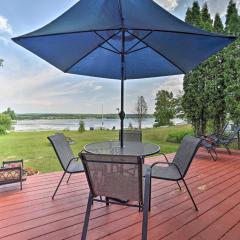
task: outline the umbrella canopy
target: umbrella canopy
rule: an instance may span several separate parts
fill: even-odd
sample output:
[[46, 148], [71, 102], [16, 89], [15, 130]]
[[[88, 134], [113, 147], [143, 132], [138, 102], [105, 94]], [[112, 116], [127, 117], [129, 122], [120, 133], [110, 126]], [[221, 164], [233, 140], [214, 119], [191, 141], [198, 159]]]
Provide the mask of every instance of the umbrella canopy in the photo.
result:
[[62, 15], [55, 20], [43, 27], [33, 32], [13, 39], [17, 43], [50, 63], [64, 72], [75, 74], [106, 78], [117, 79], [121, 79], [121, 110], [120, 114], [121, 122], [121, 129], [123, 129], [124, 109], [124, 79], [131, 79], [146, 78], [181, 74], [185, 74], [197, 66], [202, 62], [235, 40], [235, 37], [228, 37], [200, 30], [189, 25], [173, 16], [151, 0], [81, 0]]

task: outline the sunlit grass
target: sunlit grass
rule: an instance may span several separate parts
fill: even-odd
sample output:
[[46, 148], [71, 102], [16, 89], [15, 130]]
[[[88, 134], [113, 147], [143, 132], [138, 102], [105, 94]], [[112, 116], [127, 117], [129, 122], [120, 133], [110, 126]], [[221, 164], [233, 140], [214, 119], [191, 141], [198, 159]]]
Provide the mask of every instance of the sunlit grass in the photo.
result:
[[[56, 157], [53, 149], [46, 137], [56, 132], [52, 131], [48, 131], [46, 132], [13, 132], [3, 136], [0, 136], [0, 162], [4, 160], [19, 159], [23, 159], [26, 166], [32, 167], [42, 172], [49, 172], [62, 170]], [[75, 144], [71, 145], [73, 151], [76, 155], [83, 149], [84, 145], [89, 143], [110, 140], [114, 140], [118, 139], [118, 131], [99, 131], [87, 131], [80, 133], [77, 131], [63, 131], [64, 134], [74, 140]], [[166, 142], [166, 139], [169, 133], [172, 133], [178, 131], [186, 131], [191, 129], [191, 126], [188, 125], [184, 126], [177, 126], [165, 128], [143, 129], [143, 141], [157, 144], [161, 146], [161, 151], [166, 153], [175, 152], [178, 147], [178, 144]]]

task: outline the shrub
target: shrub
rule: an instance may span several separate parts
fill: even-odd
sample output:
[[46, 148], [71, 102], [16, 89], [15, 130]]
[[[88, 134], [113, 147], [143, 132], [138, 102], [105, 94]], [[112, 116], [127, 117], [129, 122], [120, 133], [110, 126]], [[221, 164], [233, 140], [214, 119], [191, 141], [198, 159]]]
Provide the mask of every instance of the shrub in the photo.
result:
[[131, 129], [133, 129], [133, 126], [131, 121], [130, 120], [128, 128]]
[[81, 120], [79, 123], [79, 126], [78, 131], [80, 132], [84, 132], [85, 130], [85, 125], [84, 121]]
[[180, 131], [173, 133], [169, 134], [167, 138], [167, 142], [176, 143], [181, 143], [182, 139], [187, 135], [191, 135], [191, 136], [195, 135], [193, 133], [193, 131]]
[[5, 135], [7, 133], [5, 128], [2, 126], [0, 126], [0, 135]]

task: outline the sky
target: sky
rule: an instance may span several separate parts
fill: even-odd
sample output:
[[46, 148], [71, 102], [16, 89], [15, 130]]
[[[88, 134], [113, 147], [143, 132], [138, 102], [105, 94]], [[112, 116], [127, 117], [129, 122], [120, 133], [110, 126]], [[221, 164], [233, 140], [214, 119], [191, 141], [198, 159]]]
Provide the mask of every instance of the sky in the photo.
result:
[[[19, 113], [101, 113], [103, 104], [104, 113], [116, 113], [116, 108], [120, 107], [120, 81], [87, 77], [67, 74], [62, 72], [31, 53], [12, 42], [11, 38], [33, 31], [53, 20], [77, 2], [79, 0], [43, 0], [39, 1], [25, 0], [1, 0], [0, 11], [0, 58], [4, 58], [4, 65], [0, 70], [0, 113], [10, 107]], [[182, 90], [183, 79], [183, 75], [174, 76], [148, 79], [132, 80], [125, 81], [125, 109], [127, 113], [134, 113], [135, 106], [138, 96], [144, 96], [148, 106], [148, 112], [153, 114], [155, 101], [156, 92], [163, 89], [171, 91], [175, 94]], [[183, 20], [187, 8], [192, 5], [193, 0], [153, 0], [179, 18]], [[212, 17], [217, 12], [224, 16], [227, 6], [229, 0], [199, 0], [202, 5], [204, 1], [208, 3]], [[236, 0], [236, 2], [240, 9], [240, 0]]]

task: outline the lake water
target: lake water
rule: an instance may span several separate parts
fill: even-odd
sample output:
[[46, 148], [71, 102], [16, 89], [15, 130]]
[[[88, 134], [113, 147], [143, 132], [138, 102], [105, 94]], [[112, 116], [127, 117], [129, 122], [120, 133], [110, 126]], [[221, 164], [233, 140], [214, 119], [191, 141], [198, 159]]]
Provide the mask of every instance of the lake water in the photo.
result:
[[[79, 126], [79, 120], [77, 119], [55, 119], [51, 120], [20, 120], [15, 122], [13, 126], [14, 131], [38, 131], [57, 130], [55, 131], [68, 129], [69, 130], [77, 130]], [[103, 125], [102, 124], [102, 120], [100, 119], [84, 119], [85, 127], [87, 131], [91, 127], [95, 128], [93, 129], [98, 129], [103, 126], [104, 128], [108, 129], [112, 129], [114, 127], [117, 129], [121, 128], [120, 127], [120, 120], [118, 119], [104, 119], [103, 121]], [[153, 127], [154, 122], [154, 118], [147, 118], [142, 120], [142, 128], [149, 128]], [[124, 123], [126, 128], [128, 127], [130, 122], [132, 123], [133, 127], [137, 127], [138, 125], [137, 119], [130, 119], [126, 118]], [[174, 119], [175, 124], [179, 124], [183, 123], [183, 121], [179, 119]]]

